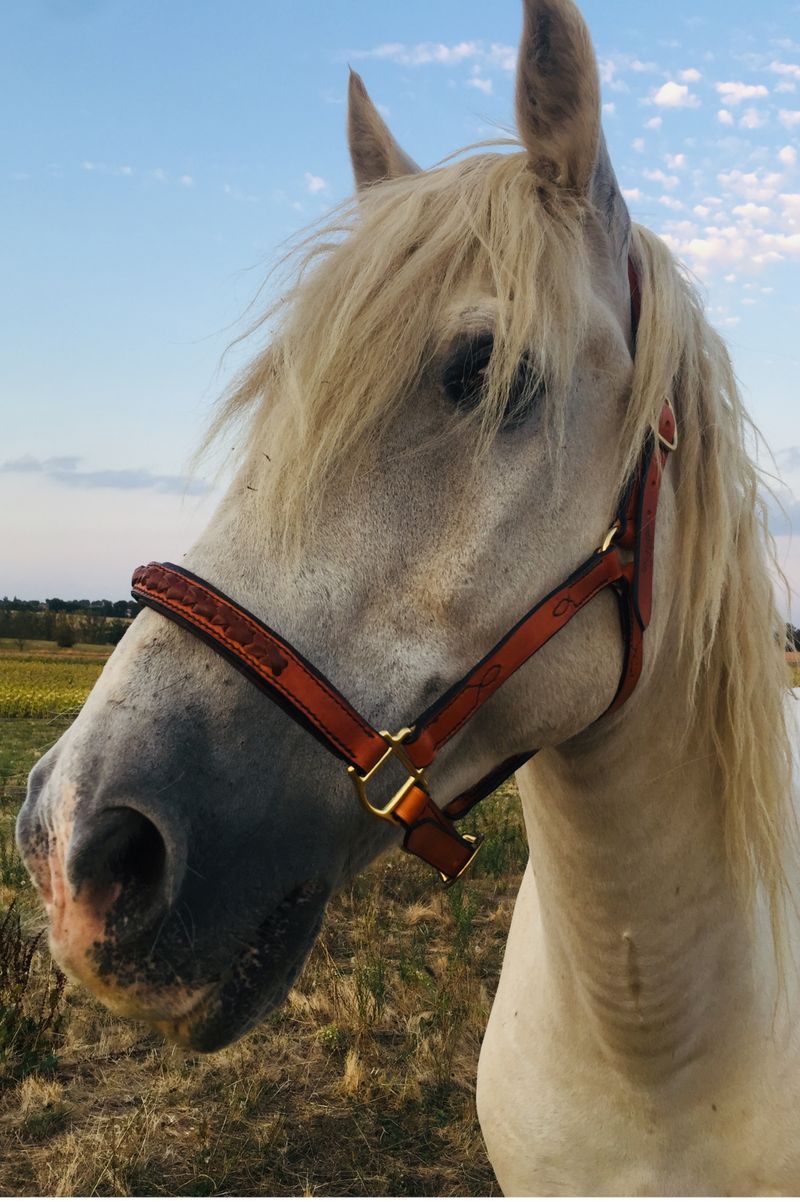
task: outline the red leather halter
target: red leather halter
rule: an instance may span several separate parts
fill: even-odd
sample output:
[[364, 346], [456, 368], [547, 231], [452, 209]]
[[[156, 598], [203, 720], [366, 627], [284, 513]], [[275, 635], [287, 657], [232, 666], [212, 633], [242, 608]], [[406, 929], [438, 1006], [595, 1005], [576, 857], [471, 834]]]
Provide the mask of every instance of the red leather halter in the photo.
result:
[[[619, 688], [607, 712], [614, 712], [630, 697], [642, 672], [644, 632], [650, 621], [656, 512], [661, 480], [668, 453], [676, 448], [676, 420], [669, 400], [664, 401], [656, 437], [650, 435], [604, 543], [567, 580], [534, 607], [465, 677], [456, 683], [412, 724], [395, 735], [377, 731], [363, 719], [328, 679], [267, 625], [202, 579], [173, 564], [150, 563], [134, 572], [132, 596], [201, 638], [334, 754], [345, 762], [363, 808], [404, 828], [404, 848], [436, 867], [447, 885], [461, 876], [477, 853], [481, 838], [458, 834], [454, 824], [537, 752], [530, 751], [511, 757], [441, 809], [432, 800], [425, 773], [437, 754], [496, 690], [597, 594], [611, 585], [618, 593], [625, 657]], [[366, 790], [382, 767], [393, 757], [401, 763], [409, 777], [386, 805], [374, 805]], [[632, 324], [635, 341], [640, 309], [639, 281], [629, 260]], [[621, 564], [618, 549], [632, 552], [631, 562]]]

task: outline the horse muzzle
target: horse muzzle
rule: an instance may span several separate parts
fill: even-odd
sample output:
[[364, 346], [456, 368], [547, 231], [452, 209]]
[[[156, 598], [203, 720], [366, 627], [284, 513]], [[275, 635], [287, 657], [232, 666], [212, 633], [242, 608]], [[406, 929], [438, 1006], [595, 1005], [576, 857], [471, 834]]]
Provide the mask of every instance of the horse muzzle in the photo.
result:
[[121, 802], [97, 807], [80, 800], [78, 787], [55, 776], [49, 763], [34, 772], [18, 824], [19, 849], [48, 913], [50, 950], [64, 970], [119, 1014], [147, 1022], [167, 1038], [198, 1051], [213, 1051], [239, 1038], [285, 1000], [321, 928], [330, 887], [315, 878], [303, 880], [270, 904], [263, 896], [245, 905], [225, 896], [225, 880], [213, 879], [213, 864], [205, 861], [203, 874], [187, 865], [186, 837], [161, 814]]

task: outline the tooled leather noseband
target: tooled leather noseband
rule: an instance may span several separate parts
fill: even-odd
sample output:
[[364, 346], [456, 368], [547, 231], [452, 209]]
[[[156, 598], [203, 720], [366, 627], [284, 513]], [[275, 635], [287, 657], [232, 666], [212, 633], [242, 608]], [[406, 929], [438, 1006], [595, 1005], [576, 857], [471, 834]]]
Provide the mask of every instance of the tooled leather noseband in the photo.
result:
[[[506, 680], [599, 593], [611, 585], [618, 594], [625, 655], [619, 687], [607, 713], [615, 712], [631, 695], [642, 672], [644, 632], [650, 622], [656, 511], [666, 456], [678, 446], [675, 416], [668, 399], [663, 405], [656, 437], [650, 436], [622, 498], [615, 521], [602, 544], [565, 582], [538, 603], [464, 678], [455, 684], [412, 724], [395, 735], [376, 731], [317, 669], [269, 627], [204, 580], [171, 563], [151, 563], [135, 570], [132, 596], [202, 639], [347, 765], [360, 802], [367, 811], [404, 828], [404, 848], [437, 868], [446, 885], [459, 878], [475, 857], [483, 837], [458, 834], [454, 824], [537, 752], [532, 750], [512, 757], [440, 809], [431, 797], [425, 773], [439, 751]], [[397, 758], [409, 775], [389, 803], [378, 807], [368, 800], [367, 787], [390, 758]], [[640, 315], [640, 295], [636, 271], [628, 262], [634, 342]], [[633, 552], [631, 562], [621, 564], [617, 549]]]

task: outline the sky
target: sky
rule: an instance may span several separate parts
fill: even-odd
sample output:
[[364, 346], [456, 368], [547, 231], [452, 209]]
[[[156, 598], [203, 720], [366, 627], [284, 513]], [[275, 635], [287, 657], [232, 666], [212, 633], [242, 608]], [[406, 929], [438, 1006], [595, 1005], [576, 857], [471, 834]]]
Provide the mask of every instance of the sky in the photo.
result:
[[[348, 63], [358, 70], [400, 143], [425, 168], [463, 145], [505, 134], [513, 125], [513, 74], [522, 13], [518, 0], [406, 0], [400, 5], [379, 0], [232, 0], [0, 0], [0, 101], [7, 118], [0, 139], [0, 233], [5, 284], [0, 297], [0, 596], [122, 598], [134, 567], [151, 559], [178, 559], [202, 529], [218, 499], [201, 472], [186, 489], [186, 468], [215, 398], [241, 359], [241, 347], [219, 365], [284, 242], [353, 190], [344, 131]], [[606, 136], [633, 218], [655, 229], [698, 278], [712, 322], [728, 339], [747, 403], [776, 459], [786, 517], [776, 511], [772, 527], [794, 588], [800, 594], [800, 552], [788, 525], [800, 530], [800, 347], [797, 334], [800, 305], [800, 3], [779, 0], [763, 6], [736, 0], [676, 0], [665, 6], [630, 0], [581, 0], [600, 61]]]

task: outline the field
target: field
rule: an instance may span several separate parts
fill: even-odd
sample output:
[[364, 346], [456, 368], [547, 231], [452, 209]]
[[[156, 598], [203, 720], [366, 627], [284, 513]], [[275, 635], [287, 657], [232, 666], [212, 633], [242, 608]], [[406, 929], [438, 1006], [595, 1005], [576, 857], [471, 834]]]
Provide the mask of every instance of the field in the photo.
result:
[[28, 655], [21, 653], [15, 656], [7, 655], [0, 658], [0, 718], [26, 718], [49, 717], [78, 711], [99, 676], [102, 666], [91, 659], [74, 655], [67, 657], [41, 655]]
[[[445, 893], [426, 866], [397, 851], [361, 875], [332, 902], [320, 940], [286, 1005], [249, 1036], [226, 1051], [202, 1058], [166, 1045], [142, 1025], [117, 1019], [56, 971], [37, 935], [44, 923], [13, 846], [13, 821], [30, 767], [69, 725], [70, 713], [59, 716], [0, 719], [0, 1195], [497, 1195], [498, 1189], [485, 1153], [475, 1113], [474, 1084], [480, 1042], [500, 972], [504, 943], [526, 853], [517, 797], [509, 787], [484, 804], [471, 829], [483, 829], [488, 838], [469, 880]], [[103, 660], [82, 647], [68, 667], [100, 669]], [[37, 648], [44, 677], [66, 663], [43, 647]], [[12, 656], [22, 671], [30, 668], [31, 654]], [[87, 677], [74, 675], [68, 687], [83, 688]], [[0, 650], [2, 674], [11, 651]]]

